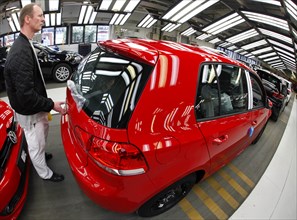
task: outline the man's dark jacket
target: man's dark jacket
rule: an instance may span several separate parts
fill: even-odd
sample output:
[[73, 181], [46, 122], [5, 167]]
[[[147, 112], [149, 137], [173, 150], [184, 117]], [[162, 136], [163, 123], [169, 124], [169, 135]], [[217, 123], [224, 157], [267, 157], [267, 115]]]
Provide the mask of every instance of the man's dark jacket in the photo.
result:
[[46, 89], [43, 81], [42, 76], [39, 70], [37, 61], [32, 47], [28, 39], [24, 34], [20, 33], [20, 34], [13, 44], [8, 54], [7, 59], [5, 63], [4, 75], [6, 84], [7, 93], [9, 100], [10, 104], [15, 111], [20, 114], [25, 115], [31, 115], [40, 112], [48, 112], [53, 109], [54, 103], [51, 99], [47, 97]]

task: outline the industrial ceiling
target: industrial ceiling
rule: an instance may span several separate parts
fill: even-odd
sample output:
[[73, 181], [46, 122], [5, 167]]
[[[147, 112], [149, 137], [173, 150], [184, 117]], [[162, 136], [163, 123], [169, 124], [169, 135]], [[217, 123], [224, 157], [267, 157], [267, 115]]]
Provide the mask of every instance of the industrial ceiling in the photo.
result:
[[[296, 80], [297, 40], [297, 10], [296, 1], [288, 0], [198, 0], [177, 0], [173, 1], [165, 0], [142, 0], [138, 2], [137, 0], [117, 0], [123, 2], [123, 7], [128, 5], [129, 2], [137, 1], [136, 7], [131, 11], [131, 15], [124, 24], [125, 26], [138, 28], [141, 32], [142, 27], [137, 27], [142, 19], [149, 16], [156, 20], [150, 28], [159, 29], [163, 36], [167, 32], [171, 32], [184, 38], [197, 39], [213, 43], [217, 47], [236, 52], [249, 58], [254, 59], [277, 70], [282, 72], [286, 71], [287, 76]], [[100, 8], [106, 0], [90, 0], [86, 1], [78, 0], [31, 0], [36, 2], [41, 1], [49, 2], [47, 4], [57, 1], [59, 2], [59, 10], [62, 14], [62, 25], [66, 25], [77, 24], [82, 5], [88, 5], [92, 6], [92, 10], [97, 12], [94, 23], [99, 24], [109, 24], [113, 16], [116, 12], [109, 9], [103, 10]], [[11, 0], [0, 0], [0, 29], [2, 24], [9, 15], [7, 9], [14, 6], [18, 8], [22, 6], [21, 1]], [[183, 11], [188, 11], [182, 17], [177, 14]], [[109, 0], [112, 5], [116, 5], [115, 0]], [[167, 24], [169, 28], [164, 29]]]

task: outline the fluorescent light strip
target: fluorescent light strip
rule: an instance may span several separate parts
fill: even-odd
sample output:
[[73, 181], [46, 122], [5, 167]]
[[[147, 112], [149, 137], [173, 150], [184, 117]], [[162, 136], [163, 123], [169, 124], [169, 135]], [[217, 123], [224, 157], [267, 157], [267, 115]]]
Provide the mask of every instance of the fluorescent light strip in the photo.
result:
[[226, 41], [228, 41], [234, 44], [240, 41], [253, 37], [259, 35], [257, 31], [253, 29], [251, 29], [249, 30], [244, 32], [236, 35], [232, 37], [226, 39]]
[[291, 38], [281, 34], [268, 30], [260, 28], [259, 27], [260, 32], [265, 35], [268, 36], [276, 38], [279, 40], [292, 44], [292, 40]]
[[189, 1], [186, 1], [184, 0], [182, 1], [172, 9], [163, 16], [162, 18], [166, 20], [170, 20], [170, 18], [180, 11], [187, 5], [189, 4]]
[[52, 11], [58, 11], [59, 10], [59, 6], [60, 0], [51, 0], [49, 6], [49, 10]]
[[99, 10], [108, 10], [108, 9], [112, 2], [112, 0], [103, 0], [100, 6]]
[[[204, 4], [201, 5], [197, 8], [193, 10], [192, 9], [193, 7], [189, 8], [192, 10], [190, 13], [186, 13], [182, 16], [186, 15], [186, 16], [179, 20], [177, 20], [181, 23], [183, 23], [187, 21], [198, 14], [199, 13], [208, 8], [219, 1], [220, 0], [213, 0], [211, 1], [205, 1]], [[194, 2], [198, 2], [199, 1], [194, 1], [192, 5], [196, 3]]]
[[285, 49], [294, 53], [294, 49], [291, 47], [285, 45], [273, 40], [268, 39], [268, 40], [270, 43], [283, 48], [284, 49]]
[[130, 0], [130, 1], [124, 10], [124, 12], [132, 12], [138, 4], [140, 1], [141, 0]]
[[228, 50], [232, 50], [237, 49], [237, 47], [233, 45], [233, 46], [227, 48]]
[[207, 39], [209, 37], [214, 36], [210, 34], [201, 34], [203, 35], [198, 35], [200, 36], [196, 37], [196, 39], [203, 40]]
[[232, 44], [230, 42], [226, 42], [219, 45], [219, 46], [223, 47], [227, 47]]
[[175, 22], [179, 21], [182, 17], [189, 14], [189, 12], [193, 11], [193, 8], [195, 8], [202, 4], [204, 2], [200, 1], [193, 1], [192, 3], [187, 5], [187, 6], [177, 13], [171, 18], [170, 19], [170, 20]]
[[214, 35], [215, 35], [224, 31], [241, 23], [245, 22], [246, 21], [242, 18], [241, 17], [238, 21], [237, 19], [235, 20], [230, 24], [226, 26], [221, 26], [216, 28], [217, 30], [213, 32], [210, 32]]
[[234, 51], [235, 53], [239, 53], [245, 50], [241, 49], [243, 48], [240, 48]]
[[120, 23], [120, 25], [123, 25], [131, 15], [131, 13], [127, 13], [124, 17]]
[[50, 26], [50, 18], [49, 14], [46, 14], [44, 15], [45, 19], [45, 26]]
[[289, 29], [287, 21], [271, 16], [266, 15], [259, 13], [250, 12], [246, 11], [243, 11], [244, 14], [251, 20], [270, 25], [283, 29], [287, 31], [289, 31]]
[[61, 17], [62, 13], [57, 13], [56, 15], [57, 19], [55, 20], [57, 20], [57, 24], [58, 26], [61, 25]]
[[272, 53], [265, 54], [260, 56], [257, 57], [261, 59], [272, 56], [277, 55], [276, 52], [272, 52]]
[[273, 48], [269, 46], [269, 47], [264, 48], [254, 51], [250, 52], [255, 55], [259, 54], [273, 50]]
[[253, 0], [253, 1], [265, 3], [270, 4], [272, 4], [277, 6], [281, 6], [281, 3], [279, 1], [273, 0]]
[[15, 26], [11, 18], [9, 16], [7, 19], [10, 27], [14, 33], [15, 32], [17, 31]]
[[248, 50], [255, 47], [267, 44], [266, 40], [262, 40], [252, 43], [242, 46], [243, 49]]
[[219, 38], [215, 38], [215, 39], [209, 41], [209, 43], [215, 44], [221, 41]]
[[234, 13], [230, 15], [210, 25], [204, 28], [203, 31], [208, 32], [212, 32], [209, 30], [213, 30], [211, 29], [218, 27], [216, 26], [224, 24], [228, 25], [230, 22], [230, 20], [236, 17], [239, 17], [239, 14], [238, 13]]
[[296, 8], [297, 10], [297, 5], [290, 0], [285, 0], [285, 3], [287, 10], [292, 17], [297, 21], [297, 12]]
[[51, 26], [55, 26], [56, 24], [56, 20], [55, 22], [56, 16], [56, 14], [55, 13], [51, 13], [50, 16], [50, 20]]
[[121, 9], [125, 3], [127, 1], [125, 0], [117, 0], [114, 5], [112, 9], [112, 11], [119, 12], [117, 11], [121, 11]]
[[295, 61], [296, 60], [292, 58], [285, 55], [286, 54], [279, 53], [280, 57], [283, 59], [285, 59], [294, 63]]
[[189, 36], [197, 31], [195, 30], [191, 27], [181, 33], [181, 35]]
[[91, 24], [93, 24], [96, 18], [97, 14], [97, 12], [93, 11], [89, 22]]
[[284, 50], [277, 47], [274, 47], [274, 49], [280, 52], [282, 52], [282, 53], [292, 57], [295, 58], [295, 55]]
[[119, 25], [122, 19], [123, 19], [125, 15], [124, 14], [120, 14], [117, 18], [115, 22], [114, 21], [114, 25]]
[[249, 53], [246, 51], [244, 51], [239, 53], [242, 55], [245, 55]]
[[81, 8], [79, 16], [78, 24], [82, 24], [83, 22], [83, 21], [87, 7], [86, 5], [82, 5]]
[[266, 62], [278, 59], [281, 59], [278, 57], [273, 57], [269, 58], [262, 60]]
[[166, 31], [170, 28], [176, 24], [170, 23], [169, 23], [160, 30], [162, 31]]
[[12, 13], [11, 15], [15, 26], [18, 31], [20, 30], [20, 26], [17, 15], [16, 13]]
[[171, 32], [180, 26], [182, 24], [176, 24], [176, 25], [172, 27], [167, 30], [169, 32]]
[[150, 23], [146, 28], [149, 28], [159, 20], [155, 19], [151, 22]]
[[143, 27], [145, 27], [151, 23], [154, 19], [155, 18], [151, 17], [144, 23]]
[[269, 64], [279, 64], [283, 62], [280, 60], [276, 60], [267, 62]]
[[117, 18], [118, 18], [119, 14], [117, 13], [115, 13], [112, 18], [109, 24], [112, 25], [113, 25]]
[[88, 6], [87, 9], [83, 23], [85, 24], [89, 23], [90, 18], [91, 16], [91, 12], [92, 14], [93, 10], [92, 6]]
[[137, 26], [138, 27], [144, 27], [147, 25], [144, 25], [148, 20], [149, 22], [154, 18], [149, 14], [148, 13]]

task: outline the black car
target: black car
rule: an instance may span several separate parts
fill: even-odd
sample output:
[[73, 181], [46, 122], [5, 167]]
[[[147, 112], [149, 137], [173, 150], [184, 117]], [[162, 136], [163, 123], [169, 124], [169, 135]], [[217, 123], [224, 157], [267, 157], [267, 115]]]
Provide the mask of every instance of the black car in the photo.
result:
[[276, 122], [278, 118], [281, 113], [284, 109], [286, 105], [287, 87], [283, 84], [281, 79], [277, 76], [265, 70], [257, 69], [257, 72], [260, 77], [261, 78], [268, 97], [272, 102], [273, 103], [271, 119], [275, 120]]
[[[79, 54], [75, 52], [69, 51], [64, 51], [56, 50], [50, 47], [41, 44], [37, 42], [33, 43], [44, 77], [47, 78], [51, 78], [58, 82], [64, 82], [68, 80], [71, 75], [76, 69], [78, 65], [81, 61], [83, 57]], [[5, 88], [4, 77], [3, 75], [6, 58], [9, 48], [3, 46], [0, 50], [0, 90], [3, 90]]]
[[78, 65], [81, 61], [83, 57], [79, 54], [75, 52], [69, 51], [65, 51], [56, 50], [50, 47], [46, 46], [43, 45], [37, 42], [34, 42], [33, 44], [37, 55], [39, 60], [40, 65], [42, 69], [43, 74], [45, 77], [52, 78], [57, 82], [63, 82], [67, 81], [72, 73], [73, 72], [74, 72]]

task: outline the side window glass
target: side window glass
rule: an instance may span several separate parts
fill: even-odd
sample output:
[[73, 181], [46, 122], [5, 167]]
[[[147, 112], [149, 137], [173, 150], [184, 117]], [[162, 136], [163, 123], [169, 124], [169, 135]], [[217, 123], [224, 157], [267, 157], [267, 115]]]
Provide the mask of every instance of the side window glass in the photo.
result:
[[253, 95], [253, 109], [261, 107], [265, 106], [264, 105], [264, 97], [265, 97], [262, 89], [261, 88], [260, 83], [253, 74], [250, 74], [251, 83], [252, 87]]
[[219, 91], [218, 89], [216, 69], [219, 68], [219, 65], [207, 64], [208, 65], [203, 65], [203, 66], [200, 72], [200, 77], [199, 82], [196, 102], [195, 106], [195, 110], [197, 119], [201, 119], [213, 117], [219, 115]]
[[218, 76], [220, 88], [221, 102], [221, 115], [234, 113], [238, 113], [247, 111], [248, 101], [248, 91], [246, 78], [245, 73], [243, 69], [239, 67], [230, 65], [222, 65], [222, 68], [220, 72], [218, 72]]

